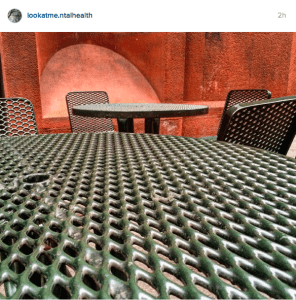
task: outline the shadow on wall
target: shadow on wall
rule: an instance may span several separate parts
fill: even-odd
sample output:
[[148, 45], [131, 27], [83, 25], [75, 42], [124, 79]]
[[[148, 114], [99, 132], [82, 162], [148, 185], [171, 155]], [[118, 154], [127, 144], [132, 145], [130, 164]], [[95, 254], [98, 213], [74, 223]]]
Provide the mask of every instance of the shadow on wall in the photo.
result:
[[81, 44], [64, 48], [56, 53], [48, 62], [41, 76], [40, 82], [42, 113], [42, 118], [57, 118], [68, 117], [65, 97], [68, 92], [73, 91], [107, 91], [111, 103], [128, 103], [132, 102], [141, 103], [158, 103], [160, 102], [154, 90], [147, 80], [135, 66], [122, 56], [106, 48], [94, 45]]
[[4, 86], [3, 81], [2, 68], [1, 55], [0, 57], [0, 98], [3, 98], [4, 96]]

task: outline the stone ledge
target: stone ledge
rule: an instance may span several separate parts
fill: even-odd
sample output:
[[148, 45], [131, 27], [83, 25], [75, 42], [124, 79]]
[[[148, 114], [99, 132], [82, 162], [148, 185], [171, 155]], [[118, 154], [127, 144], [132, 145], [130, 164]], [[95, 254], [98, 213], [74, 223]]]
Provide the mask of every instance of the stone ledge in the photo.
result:
[[68, 118], [62, 117], [64, 118], [44, 118], [42, 119], [42, 123], [40, 127], [38, 127], [38, 132], [42, 134], [59, 133], [66, 133], [71, 132], [71, 130], [70, 123]]

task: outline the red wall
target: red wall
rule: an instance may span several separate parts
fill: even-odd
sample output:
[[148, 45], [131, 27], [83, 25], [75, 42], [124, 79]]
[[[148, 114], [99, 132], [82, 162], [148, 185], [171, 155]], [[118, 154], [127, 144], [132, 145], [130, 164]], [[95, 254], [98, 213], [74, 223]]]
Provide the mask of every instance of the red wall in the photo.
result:
[[35, 108], [39, 128], [41, 132], [62, 132], [69, 131], [69, 122], [59, 119], [46, 121], [42, 119], [40, 95], [39, 78], [47, 63], [56, 52], [63, 48], [77, 44], [92, 44], [107, 48], [121, 55], [132, 63], [144, 76], [156, 92], [161, 102], [205, 104], [210, 106], [210, 115], [173, 120], [163, 121], [162, 133], [179, 134], [196, 137], [215, 134], [218, 127], [219, 121], [226, 96], [229, 90], [234, 89], [261, 88], [269, 89], [274, 97], [296, 94], [296, 79], [295, 75], [296, 67], [296, 42], [294, 33], [35, 33], [2, 33], [0, 49], [4, 81], [5, 96], [22, 96], [32, 100]]
[[24, 97], [30, 99], [34, 106], [37, 123], [39, 129], [42, 125], [40, 90], [39, 84], [38, 69], [37, 52], [34, 33], [1, 33], [1, 50], [0, 52], [1, 56], [3, 81], [5, 97]]
[[163, 71], [165, 68], [164, 56], [165, 40], [165, 33], [151, 33], [146, 34], [134, 33], [53, 33], [36, 33], [36, 42], [38, 50], [39, 74], [41, 74], [46, 64], [53, 55], [59, 50], [66, 47], [77, 44], [92, 44], [107, 48], [119, 54], [128, 60], [137, 67], [142, 74], [146, 77], [160, 98], [162, 95], [163, 75]]

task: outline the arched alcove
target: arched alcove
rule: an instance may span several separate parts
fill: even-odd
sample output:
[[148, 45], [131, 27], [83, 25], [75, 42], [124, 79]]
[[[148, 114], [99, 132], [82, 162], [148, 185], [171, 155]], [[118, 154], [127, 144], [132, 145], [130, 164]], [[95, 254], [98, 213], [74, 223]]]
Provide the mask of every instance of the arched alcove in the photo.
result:
[[73, 91], [106, 91], [109, 96], [110, 103], [114, 103], [118, 102], [123, 103], [131, 102], [140, 103], [158, 103], [160, 102], [154, 90], [144, 76], [135, 66], [122, 56], [106, 48], [94, 45], [84, 44], [80, 44], [64, 48], [54, 54], [45, 67], [40, 78], [40, 83], [42, 114], [43, 118], [59, 118], [68, 116], [65, 97], [68, 92]]

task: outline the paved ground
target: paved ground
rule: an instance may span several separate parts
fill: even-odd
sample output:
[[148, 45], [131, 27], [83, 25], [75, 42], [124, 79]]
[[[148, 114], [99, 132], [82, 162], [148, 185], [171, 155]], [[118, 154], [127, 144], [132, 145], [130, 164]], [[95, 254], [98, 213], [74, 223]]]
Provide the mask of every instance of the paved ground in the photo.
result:
[[294, 157], [296, 157], [296, 137], [295, 137], [291, 147], [290, 148], [288, 153], [287, 156], [292, 157], [296, 158]]

